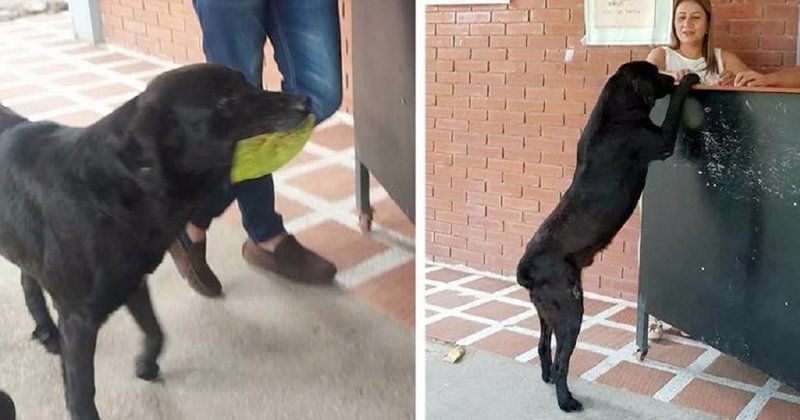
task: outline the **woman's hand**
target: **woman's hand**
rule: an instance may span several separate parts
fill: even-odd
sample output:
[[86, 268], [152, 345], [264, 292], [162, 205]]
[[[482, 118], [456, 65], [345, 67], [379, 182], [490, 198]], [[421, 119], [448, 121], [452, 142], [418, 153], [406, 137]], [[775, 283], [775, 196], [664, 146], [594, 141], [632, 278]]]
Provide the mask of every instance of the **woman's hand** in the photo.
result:
[[750, 70], [750, 71], [741, 72], [736, 75], [734, 79], [734, 86], [749, 86], [754, 87], [765, 86], [769, 86], [771, 83], [768, 76], [759, 72]]
[[718, 75], [716, 85], [723, 86], [730, 86], [734, 84], [735, 77], [736, 75], [732, 72], [726, 70]]

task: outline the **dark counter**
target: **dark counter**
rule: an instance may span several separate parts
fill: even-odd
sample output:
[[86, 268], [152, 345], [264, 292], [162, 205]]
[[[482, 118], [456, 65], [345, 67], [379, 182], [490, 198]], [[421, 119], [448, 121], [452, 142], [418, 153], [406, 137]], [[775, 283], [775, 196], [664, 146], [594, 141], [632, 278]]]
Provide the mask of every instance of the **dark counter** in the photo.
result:
[[[681, 131], [673, 157], [651, 165], [642, 202], [642, 235], [640, 255], [639, 308], [679, 328], [699, 340], [750, 365], [791, 386], [800, 389], [800, 95], [768, 89], [758, 91], [706, 89], [693, 92], [703, 108], [706, 124], [698, 131]], [[637, 338], [640, 348], [646, 345], [646, 323], [640, 315]], [[654, 112], [654, 120], [663, 119], [663, 107]]]

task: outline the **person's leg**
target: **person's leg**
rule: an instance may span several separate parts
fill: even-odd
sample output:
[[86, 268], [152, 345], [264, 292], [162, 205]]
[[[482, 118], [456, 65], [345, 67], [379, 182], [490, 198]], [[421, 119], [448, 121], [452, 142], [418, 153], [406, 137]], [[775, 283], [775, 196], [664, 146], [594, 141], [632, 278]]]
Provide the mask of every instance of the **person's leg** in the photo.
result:
[[[225, 0], [192, 0], [203, 34], [203, 50], [208, 62], [225, 65], [244, 74], [249, 82], [258, 87], [262, 87], [263, 49], [266, 39], [265, 21], [267, 4], [265, 0], [243, 0], [234, 2]], [[235, 191], [228, 185], [224, 185], [218, 190], [205, 208], [199, 210], [190, 222], [199, 229], [189, 229], [196, 240], [207, 229], [213, 219], [220, 215], [235, 200]], [[272, 182], [268, 181], [264, 186], [272, 193]]]
[[[193, 1], [203, 32], [203, 48], [208, 62], [222, 64], [242, 72], [250, 83], [261, 88], [264, 58], [263, 51], [267, 35], [266, 30], [269, 4], [269, 0], [246, 0], [235, 2], [227, 0], [195, 0]], [[245, 181], [232, 186], [229, 205], [235, 196], [238, 200], [245, 228], [249, 237], [255, 241], [264, 241], [284, 233], [283, 220], [275, 210], [274, 183], [271, 176]], [[219, 213], [210, 215], [216, 217]]]
[[[258, 87], [262, 86], [263, 49], [266, 38], [265, 21], [267, 4], [265, 0], [192, 0], [203, 34], [203, 49], [208, 62], [222, 64], [243, 73], [249, 82]], [[229, 184], [221, 186], [210, 198], [204, 207], [197, 210], [191, 218], [186, 230], [169, 250], [181, 274], [198, 293], [208, 296], [220, 295], [222, 289], [221, 284], [206, 262], [205, 241], [205, 233], [212, 220], [224, 212], [237, 196]], [[282, 222], [270, 202], [274, 202], [274, 190], [272, 179], [262, 179], [250, 181], [253, 196], [249, 200], [262, 203], [262, 207], [252, 207], [266, 214], [264, 218], [268, 224], [282, 226]]]
[[[341, 103], [341, 64], [338, 4], [336, 0], [310, 0], [302, 1], [280, 0], [268, 0], [266, 30], [275, 52], [274, 58], [283, 77], [282, 88], [284, 92], [299, 94], [310, 97], [316, 121], [320, 122], [334, 113]], [[251, 240], [245, 243], [243, 254], [248, 262], [277, 272], [295, 281], [318, 283], [331, 281], [336, 271], [335, 266], [323, 258], [306, 249], [282, 230], [278, 230], [245, 215], [247, 207], [257, 204], [242, 198], [251, 196], [237, 193], [245, 222]], [[250, 186], [242, 184], [235, 187], [236, 190], [251, 190]]]
[[[307, 0], [303, 1], [267, 0], [265, 4], [264, 28], [273, 45], [275, 61], [283, 77], [282, 91], [311, 97], [311, 108], [317, 122], [326, 119], [339, 108], [342, 96], [341, 75], [340, 31], [337, 0]], [[276, 212], [266, 212], [265, 208], [274, 209], [274, 186], [271, 176], [239, 184], [233, 188], [238, 198], [248, 236], [255, 242], [264, 244], [271, 251], [285, 233], [282, 220]], [[266, 193], [267, 182], [271, 189]], [[260, 85], [261, 79], [260, 72], [258, 78]]]
[[267, 34], [274, 47], [274, 58], [283, 77], [282, 91], [310, 96], [312, 104], [312, 111], [318, 124], [330, 116], [340, 107], [342, 95], [341, 51], [339, 13], [337, 0], [307, 0], [303, 1], [285, 0], [270, 0], [268, 6]]
[[267, 0], [193, 0], [193, 5], [203, 33], [203, 50], [208, 62], [226, 65], [235, 70], [242, 72], [250, 83], [258, 87], [262, 87], [263, 50], [266, 39], [266, 22]]

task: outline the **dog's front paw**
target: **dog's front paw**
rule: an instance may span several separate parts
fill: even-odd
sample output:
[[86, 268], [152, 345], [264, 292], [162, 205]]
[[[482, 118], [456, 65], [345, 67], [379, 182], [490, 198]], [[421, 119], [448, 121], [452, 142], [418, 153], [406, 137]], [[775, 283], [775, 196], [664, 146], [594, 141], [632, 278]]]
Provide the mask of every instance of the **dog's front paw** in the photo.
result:
[[552, 378], [552, 374], [550, 369], [547, 369], [543, 368], [542, 371], [542, 381], [548, 384], [552, 384], [553, 383]]
[[148, 381], [152, 381], [158, 378], [160, 369], [157, 363], [149, 361], [137, 360], [135, 367], [135, 371], [138, 378]]
[[570, 395], [563, 403], [559, 401], [559, 407], [562, 411], [567, 412], [577, 412], [583, 410], [583, 406], [579, 401], [575, 399]]
[[60, 354], [60, 339], [58, 329], [55, 327], [46, 327], [38, 326], [32, 333], [31, 338], [37, 340], [45, 347], [46, 351], [52, 354]]

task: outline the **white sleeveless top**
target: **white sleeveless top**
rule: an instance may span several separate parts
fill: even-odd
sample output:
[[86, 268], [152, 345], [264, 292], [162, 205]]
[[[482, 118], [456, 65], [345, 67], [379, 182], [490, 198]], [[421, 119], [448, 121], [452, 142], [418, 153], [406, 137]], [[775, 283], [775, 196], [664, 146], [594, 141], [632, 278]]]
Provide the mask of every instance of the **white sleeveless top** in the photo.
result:
[[[678, 51], [668, 47], [660, 47], [665, 51], [666, 55], [665, 71], [675, 71], [688, 69], [699, 76], [702, 84], [712, 84], [716, 82], [717, 78], [717, 74], [709, 74], [706, 68], [706, 63], [704, 58], [691, 59], [683, 56]], [[717, 64], [718, 72], [721, 73], [724, 71], [721, 49], [715, 48], [715, 57]]]

